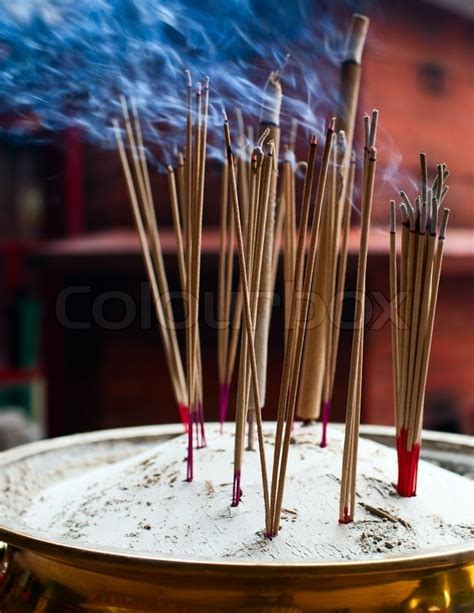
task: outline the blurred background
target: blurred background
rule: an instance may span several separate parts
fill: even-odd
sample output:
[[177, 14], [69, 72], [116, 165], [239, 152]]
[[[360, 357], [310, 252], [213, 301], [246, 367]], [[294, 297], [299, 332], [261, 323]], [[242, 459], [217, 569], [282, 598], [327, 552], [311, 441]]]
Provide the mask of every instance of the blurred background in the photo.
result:
[[[41, 114], [12, 108], [0, 117], [0, 449], [42, 436], [55, 436], [88, 430], [174, 421], [178, 420], [117, 152], [92, 143], [76, 125], [52, 132], [43, 125]], [[367, 327], [362, 419], [366, 423], [392, 424], [391, 350], [388, 305], [388, 202], [399, 189], [410, 189], [417, 175], [419, 150], [427, 151], [431, 174], [439, 161], [448, 163], [450, 191], [445, 204], [452, 210], [439, 298], [425, 410], [426, 428], [474, 434], [473, 348], [474, 204], [474, 88], [472, 62], [474, 55], [474, 5], [469, 0], [395, 1], [349, 5], [346, 9], [364, 9], [372, 19], [364, 61], [359, 112], [379, 107], [381, 120], [380, 161], [370, 247], [367, 284], [371, 305]], [[220, 163], [209, 163], [205, 201], [202, 276], [206, 318], [202, 325], [206, 419], [218, 419], [218, 389], [214, 305], [217, 279]], [[171, 291], [178, 286], [178, 271], [165, 176], [156, 171], [153, 182]], [[282, 357], [283, 308], [276, 300], [272, 321], [266, 419], [275, 415]], [[352, 330], [348, 324], [342, 332], [334, 405], [335, 419], [343, 420]], [[354, 288], [358, 233], [352, 234], [347, 289]], [[282, 279], [279, 273], [276, 291], [281, 293]], [[0, 51], [5, 52], [0, 24]], [[358, 214], [353, 214], [353, 226], [358, 226]]]

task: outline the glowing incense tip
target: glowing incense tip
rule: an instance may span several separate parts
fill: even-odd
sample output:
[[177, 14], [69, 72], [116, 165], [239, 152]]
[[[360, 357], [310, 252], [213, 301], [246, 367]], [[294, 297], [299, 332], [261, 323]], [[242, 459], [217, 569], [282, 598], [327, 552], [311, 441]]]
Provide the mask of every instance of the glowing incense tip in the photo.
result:
[[335, 130], [336, 117], [332, 117], [330, 121], [329, 122], [328, 128], [328, 132], [334, 132]]
[[315, 134], [313, 134], [310, 140], [310, 145], [312, 146], [316, 146], [317, 144], [317, 135]]

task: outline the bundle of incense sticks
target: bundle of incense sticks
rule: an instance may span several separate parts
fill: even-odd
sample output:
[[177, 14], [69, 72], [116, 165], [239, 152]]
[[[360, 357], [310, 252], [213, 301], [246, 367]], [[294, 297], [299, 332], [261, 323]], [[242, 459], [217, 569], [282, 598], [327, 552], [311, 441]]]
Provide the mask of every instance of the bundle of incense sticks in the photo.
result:
[[[428, 182], [428, 168], [425, 154], [421, 152], [421, 190], [412, 203], [405, 192], [401, 192], [402, 237], [401, 241], [400, 282], [397, 278], [396, 224], [396, 203], [391, 201], [390, 224], [390, 280], [392, 312], [392, 357], [396, 436], [398, 459], [398, 493], [403, 496], [412, 496], [416, 494], [418, 465], [421, 441], [424, 402], [427, 376], [433, 333], [437, 299], [443, 258], [445, 235], [450, 211], [444, 208], [440, 223], [439, 210], [449, 188], [445, 183], [449, 173], [445, 164], [438, 165], [436, 178], [430, 188]], [[397, 312], [398, 286], [402, 302], [399, 317]]]
[[304, 357], [301, 376], [301, 389], [298, 401], [298, 416], [307, 422], [316, 419], [322, 413], [323, 431], [321, 443], [323, 447], [327, 444], [327, 429], [337, 360], [342, 303], [342, 294], [344, 290], [347, 260], [347, 245], [355, 165], [352, 150], [354, 128], [361, 78], [361, 62], [369, 21], [365, 16], [355, 14], [347, 37], [345, 58], [341, 66], [341, 81], [336, 126], [339, 135], [334, 147], [327, 194], [328, 202], [324, 209], [314, 282], [312, 290], [317, 299], [315, 307], [315, 322], [309, 328], [305, 342]]
[[150, 285], [164, 351], [175, 398], [183, 424], [187, 427], [188, 421], [188, 400], [185, 376], [176, 334], [173, 311], [169, 299], [169, 290], [162, 252], [149, 173], [135, 100], [131, 100], [133, 123], [130, 116], [128, 102], [122, 97], [121, 103], [128, 146], [126, 149], [118, 121], [114, 120], [113, 124], [123, 170], [129, 194], [130, 202]]
[[176, 241], [180, 283], [187, 309], [186, 342], [186, 372], [185, 376], [176, 333], [176, 329], [162, 252], [142, 134], [136, 104], [132, 99], [132, 120], [127, 102], [123, 96], [121, 100], [128, 148], [124, 142], [118, 121], [114, 119], [114, 128], [121, 161], [129, 193], [130, 201], [151, 288], [158, 322], [173, 389], [182, 420], [188, 431], [187, 479], [193, 480], [193, 463], [194, 435], [197, 447], [205, 445], [202, 368], [199, 328], [199, 304], [202, 221], [204, 195], [209, 95], [209, 80], [205, 78], [204, 85], [198, 83], [194, 95], [191, 74], [187, 71], [187, 79], [185, 153], [180, 155], [177, 174], [172, 166], [168, 166], [168, 184]]
[[345, 432], [340, 493], [339, 516], [340, 523], [349, 523], [353, 521], [355, 506], [357, 461], [359, 430], [361, 410], [363, 367], [366, 274], [369, 235], [376, 165], [377, 152], [375, 147], [378, 118], [378, 110], [373, 110], [371, 119], [367, 114], [364, 118], [365, 137], [364, 160], [361, 199], [361, 232], [357, 271], [356, 300], [350, 369], [346, 409]]
[[266, 527], [267, 536], [272, 537], [278, 534], [282, 505], [291, 433], [294, 418], [296, 402], [299, 386], [302, 354], [309, 304], [309, 295], [313, 281], [321, 215], [325, 199], [326, 186], [331, 153], [334, 138], [335, 120], [333, 118], [328, 127], [318, 178], [315, 203], [311, 228], [311, 236], [308, 254], [305, 262], [305, 247], [313, 186], [317, 142], [315, 137], [311, 138], [306, 169], [297, 245], [292, 299], [288, 330], [285, 347], [282, 378], [280, 389], [271, 486], [270, 517]]

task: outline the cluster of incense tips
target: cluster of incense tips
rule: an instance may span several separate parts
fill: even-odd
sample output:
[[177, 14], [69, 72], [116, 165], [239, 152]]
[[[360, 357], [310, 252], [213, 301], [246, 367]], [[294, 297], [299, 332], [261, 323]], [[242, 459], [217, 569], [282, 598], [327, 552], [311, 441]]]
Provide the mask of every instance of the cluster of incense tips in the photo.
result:
[[376, 165], [376, 150], [375, 146], [378, 118], [378, 111], [374, 110], [371, 119], [366, 115], [364, 119], [365, 131], [364, 164], [361, 197], [361, 228], [360, 247], [358, 260], [356, 294], [357, 298], [354, 318], [355, 326], [352, 343], [351, 359], [346, 411], [345, 433], [343, 455], [340, 497], [339, 518], [340, 523], [348, 523], [353, 521], [355, 506], [358, 443], [361, 408], [363, 365], [365, 303], [366, 273], [369, 235]]
[[321, 235], [316, 264], [316, 271], [312, 293], [319, 298], [315, 314], [318, 324], [309, 327], [305, 345], [301, 377], [301, 390], [298, 402], [297, 415], [306, 421], [312, 421], [321, 415], [323, 426], [321, 446], [327, 446], [327, 427], [335, 378], [339, 340], [340, 324], [347, 263], [347, 250], [355, 166], [354, 155], [352, 151], [354, 128], [361, 78], [361, 59], [368, 28], [368, 18], [357, 14], [353, 18], [347, 39], [345, 57], [341, 69], [341, 82], [336, 125], [338, 136], [333, 149], [325, 205], [321, 222]]
[[114, 120], [113, 124], [123, 170], [127, 185], [133, 215], [139, 238], [147, 275], [150, 285], [158, 324], [174, 394], [183, 424], [187, 427], [188, 416], [186, 380], [176, 334], [173, 311], [170, 302], [166, 298], [169, 294], [167, 279], [162, 252], [148, 167], [145, 154], [142, 134], [135, 101], [131, 101], [133, 122], [126, 99], [122, 96], [121, 103], [128, 145], [126, 149], [118, 121]]
[[202, 368], [199, 328], [199, 302], [202, 220], [204, 196], [209, 95], [209, 82], [207, 77], [203, 85], [198, 82], [194, 96], [191, 75], [187, 72], [187, 83], [185, 153], [179, 155], [177, 172], [172, 166], [168, 166], [168, 185], [176, 243], [180, 283], [187, 308], [186, 347], [186, 375], [184, 370], [176, 333], [176, 328], [169, 293], [143, 139], [136, 104], [132, 99], [132, 119], [126, 99], [121, 98], [128, 148], [124, 143], [118, 121], [114, 119], [114, 128], [133, 213], [145, 262], [146, 269], [152, 292], [157, 318], [173, 389], [182, 420], [188, 432], [187, 479], [192, 481], [194, 437], [198, 448], [205, 445]]
[[[390, 246], [390, 280], [392, 312], [392, 357], [396, 436], [398, 459], [398, 493], [403, 496], [412, 496], [416, 495], [418, 462], [420, 449], [425, 391], [443, 257], [445, 235], [450, 211], [445, 208], [439, 224], [439, 209], [448, 189], [445, 183], [449, 173], [445, 164], [438, 165], [436, 177], [431, 187], [428, 186], [428, 171], [425, 153], [421, 153], [421, 192], [412, 203], [405, 192], [401, 192], [402, 237], [401, 241], [400, 282], [397, 277], [396, 224], [396, 203], [391, 201]], [[398, 286], [402, 301], [399, 314], [397, 311]]]

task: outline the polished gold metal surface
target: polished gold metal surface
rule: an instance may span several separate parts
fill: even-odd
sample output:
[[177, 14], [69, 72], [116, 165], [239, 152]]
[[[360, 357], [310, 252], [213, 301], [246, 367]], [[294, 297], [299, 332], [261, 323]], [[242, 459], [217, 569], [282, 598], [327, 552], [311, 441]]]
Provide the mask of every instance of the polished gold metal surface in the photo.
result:
[[[441, 611], [466, 612], [474, 610], [474, 556], [468, 544], [432, 552], [362, 562], [316, 563], [307, 562], [286, 564], [272, 563], [220, 562], [170, 559], [88, 548], [28, 534], [12, 520], [4, 521], [0, 518], [0, 539], [8, 543], [8, 547], [0, 548], [0, 609], [1, 613], [91, 611], [109, 612], [152, 611], [213, 612], [222, 611], [265, 612], [342, 611], [374, 612], [379, 611]], [[86, 445], [88, 450], [101, 443], [118, 439], [140, 444], [164, 440], [179, 433], [177, 425], [108, 431], [40, 442], [0, 454], [0, 470], [7, 470], [14, 464], [38, 454], [46, 454], [52, 450]], [[447, 462], [463, 464], [463, 459], [469, 456], [470, 442], [469, 438], [427, 434], [425, 447], [433, 453], [438, 449]], [[380, 440], [389, 437], [388, 429], [366, 428], [364, 434]]]

